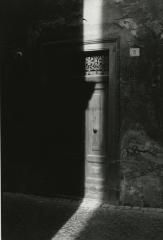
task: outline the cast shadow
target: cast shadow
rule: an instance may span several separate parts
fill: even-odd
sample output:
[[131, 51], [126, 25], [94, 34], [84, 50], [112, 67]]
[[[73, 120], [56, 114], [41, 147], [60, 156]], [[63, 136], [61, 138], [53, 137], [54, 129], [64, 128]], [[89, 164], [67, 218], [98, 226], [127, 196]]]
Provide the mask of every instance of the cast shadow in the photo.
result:
[[[11, 40], [15, 43], [4, 47], [5, 59], [2, 59], [0, 71], [2, 78], [3, 91], [2, 104], [3, 111], [2, 118], [3, 131], [2, 162], [3, 171], [2, 174], [2, 187], [4, 192], [17, 192], [47, 196], [65, 195], [83, 197], [84, 193], [84, 171], [85, 165], [84, 161], [85, 147], [85, 110], [93, 90], [93, 84], [85, 83], [83, 78], [78, 77], [84, 74], [84, 64], [79, 58], [82, 48], [73, 44], [70, 46], [49, 45], [45, 43], [75, 39], [79, 39], [82, 43], [83, 29], [81, 18], [82, 14], [76, 17], [76, 12], [83, 13], [82, 3], [74, 5], [76, 7], [75, 16], [76, 25], [69, 26], [70, 22], [62, 27], [62, 23], [53, 25], [53, 19], [50, 20], [52, 24], [49, 24], [49, 14], [58, 9], [63, 18], [67, 19], [67, 15], [72, 15], [73, 3], [70, 9], [59, 4], [50, 1], [47, 3], [36, 3], [37, 7], [33, 7], [30, 2], [26, 13], [22, 19], [20, 17], [23, 13], [19, 6], [14, 5], [13, 12], [15, 15], [15, 21], [8, 27], [12, 32], [12, 38], [5, 28], [4, 31], [5, 41]], [[4, 10], [8, 18], [10, 5], [8, 4]], [[17, 49], [22, 52], [22, 57], [17, 56]], [[40, 18], [44, 25], [40, 27], [39, 22]], [[32, 11], [28, 12], [30, 8]]]
[[[6, 128], [6, 136], [7, 142], [4, 154], [3, 169], [4, 167], [4, 186], [3, 190], [9, 192], [18, 192], [48, 196], [73, 196], [84, 197], [85, 159], [85, 112], [90, 98], [94, 89], [94, 84], [85, 82], [84, 79], [84, 64], [81, 46], [65, 45], [46, 44], [41, 46], [33, 62], [35, 67], [30, 75], [31, 79], [28, 79], [29, 75], [25, 76], [25, 69], [21, 69], [15, 68], [10, 66], [8, 78], [11, 79], [14, 68], [16, 74], [12, 77], [17, 81], [13, 85], [11, 81], [6, 90], [7, 107], [6, 115], [7, 119]], [[25, 79], [23, 83], [21, 82], [22, 78], [21, 71]]]
[[29, 195], [19, 194], [4, 193], [2, 197], [2, 239], [7, 240], [13, 239], [14, 240], [18, 239], [27, 240], [27, 239], [34, 240], [50, 240], [68, 220], [74, 213], [78, 208], [80, 203], [78, 200], [74, 205], [73, 201], [68, 200], [64, 201], [65, 200], [50, 199], [38, 197], [34, 197]]
[[141, 211], [128, 210], [112, 209], [103, 208], [99, 207], [94, 211], [89, 220], [88, 220], [83, 228], [77, 235], [74, 239], [77, 240], [83, 240], [87, 239], [92, 240], [96, 239], [105, 240], [107, 239], [112, 240], [127, 240], [134, 239], [132, 240], [142, 239], [146, 239], [153, 240], [151, 239], [161, 240], [163, 232], [162, 226], [163, 222], [162, 216], [160, 214], [152, 213], [154, 214]]

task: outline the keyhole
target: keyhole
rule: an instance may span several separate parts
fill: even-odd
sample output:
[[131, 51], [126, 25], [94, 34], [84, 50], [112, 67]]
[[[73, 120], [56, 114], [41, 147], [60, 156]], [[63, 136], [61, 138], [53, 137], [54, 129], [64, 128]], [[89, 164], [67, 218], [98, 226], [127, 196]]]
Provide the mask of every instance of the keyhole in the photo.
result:
[[96, 134], [97, 133], [97, 129], [93, 128], [93, 133]]

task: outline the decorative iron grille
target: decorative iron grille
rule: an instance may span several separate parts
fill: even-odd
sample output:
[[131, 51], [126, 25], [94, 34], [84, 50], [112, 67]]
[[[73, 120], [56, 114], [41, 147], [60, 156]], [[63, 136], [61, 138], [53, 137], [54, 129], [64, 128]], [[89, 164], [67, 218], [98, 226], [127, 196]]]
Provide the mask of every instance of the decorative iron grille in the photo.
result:
[[85, 58], [85, 71], [86, 75], [107, 75], [109, 72], [109, 57], [108, 53], [107, 55], [102, 52], [101, 54], [95, 55], [87, 55]]

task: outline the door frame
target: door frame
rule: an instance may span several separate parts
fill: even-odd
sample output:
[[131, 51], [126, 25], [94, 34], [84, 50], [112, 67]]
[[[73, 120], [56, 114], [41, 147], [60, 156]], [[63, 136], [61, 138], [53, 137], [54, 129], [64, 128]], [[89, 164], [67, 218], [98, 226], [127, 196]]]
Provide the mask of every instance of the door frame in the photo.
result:
[[[120, 189], [120, 36], [116, 37], [112, 37], [103, 40], [99, 39], [95, 40], [82, 41], [81, 39], [73, 40], [53, 41], [45, 42], [41, 43], [40, 48], [48, 45], [63, 47], [75, 47], [83, 53], [87, 51], [92, 51], [109, 50], [109, 73], [108, 96], [108, 134], [107, 132], [108, 140], [108, 154], [107, 152], [108, 160], [106, 166], [108, 174], [107, 180], [109, 196], [109, 201], [115, 203], [119, 201]], [[85, 76], [83, 76], [85, 80]]]
[[108, 50], [109, 52], [109, 71], [108, 98], [108, 102], [109, 100], [108, 107], [108, 118], [109, 124], [108, 141], [109, 149], [108, 153], [109, 161], [112, 165], [113, 164], [118, 160], [119, 162], [119, 147], [120, 119], [120, 113], [119, 115], [120, 109], [120, 85], [119, 68], [120, 58], [119, 54], [120, 44], [120, 40], [117, 36], [117, 38], [110, 38], [107, 40], [101, 40], [87, 41], [83, 43], [83, 51], [97, 51]]
[[[104, 183], [101, 185], [97, 179], [93, 179], [88, 173], [90, 168], [86, 155], [85, 158], [85, 174], [86, 172], [85, 181], [86, 196], [91, 197], [99, 199], [103, 201], [108, 201], [114, 203], [118, 203], [120, 194], [120, 113], [120, 92], [119, 69], [119, 63], [120, 63], [119, 59], [120, 39], [118, 38], [109, 39], [104, 41], [96, 40], [98, 41], [89, 41], [84, 43], [83, 50], [84, 52], [97, 51], [101, 51], [105, 50], [109, 52], [109, 73], [106, 77], [108, 82], [107, 87], [108, 94], [107, 101], [107, 122], [108, 120], [107, 129], [107, 147], [106, 158], [104, 162], [102, 163], [94, 161], [96, 168], [94, 165], [92, 172], [97, 171], [97, 176], [99, 173], [99, 171], [103, 171], [104, 177]], [[102, 190], [94, 190], [92, 189], [103, 189], [101, 193], [99, 192]]]

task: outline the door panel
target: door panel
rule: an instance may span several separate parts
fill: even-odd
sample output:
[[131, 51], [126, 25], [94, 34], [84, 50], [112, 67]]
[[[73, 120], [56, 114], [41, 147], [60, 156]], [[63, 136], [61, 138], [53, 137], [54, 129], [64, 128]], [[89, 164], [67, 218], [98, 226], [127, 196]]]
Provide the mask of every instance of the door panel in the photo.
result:
[[89, 70], [89, 74], [86, 73], [86, 81], [94, 82], [94, 89], [89, 101], [88, 106], [86, 110], [86, 159], [85, 168], [86, 177], [85, 186], [85, 193], [86, 197], [93, 197], [102, 199], [105, 191], [106, 191], [106, 179], [105, 175], [106, 169], [106, 163], [108, 158], [107, 154], [108, 136], [107, 126], [108, 112], [108, 98], [109, 66], [109, 51], [100, 51], [98, 53], [94, 52], [95, 56], [98, 55], [98, 57], [93, 57], [93, 52], [91, 52], [91, 58], [89, 58], [89, 62], [91, 59], [91, 62], [87, 68]]
[[94, 91], [88, 105], [86, 112], [86, 196], [88, 197], [103, 198], [103, 194], [105, 191], [106, 186], [105, 183], [105, 173], [106, 169], [107, 153], [106, 149], [107, 145], [107, 130], [106, 132], [107, 124], [107, 87], [107, 83], [96, 83], [94, 87]]
[[105, 156], [106, 152], [105, 145], [106, 147], [106, 140], [104, 136], [105, 122], [105, 115], [106, 106], [105, 102], [107, 90], [104, 88], [106, 88], [106, 84], [102, 83], [98, 84], [96, 82], [94, 92], [92, 95], [91, 99], [90, 99], [87, 111], [87, 117], [88, 133], [87, 131], [88, 137], [88, 144], [87, 157], [93, 159], [93, 156], [97, 161], [97, 159], [101, 159]]

